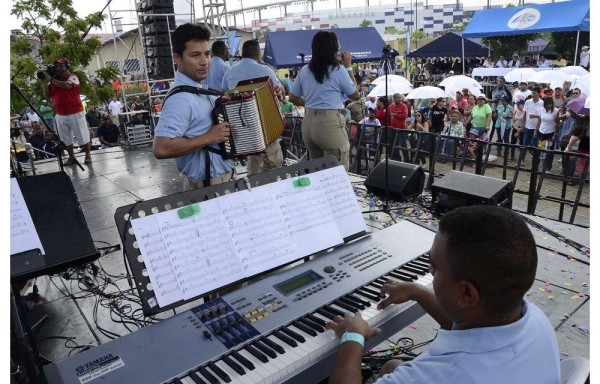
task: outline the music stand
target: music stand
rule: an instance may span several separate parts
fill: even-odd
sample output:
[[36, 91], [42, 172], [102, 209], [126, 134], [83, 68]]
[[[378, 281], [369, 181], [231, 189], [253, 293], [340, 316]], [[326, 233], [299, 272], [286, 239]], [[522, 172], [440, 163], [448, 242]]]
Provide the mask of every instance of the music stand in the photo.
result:
[[[69, 267], [86, 263], [97, 259], [100, 254], [96, 249], [72, 184], [70, 179], [63, 171], [43, 175], [23, 177], [16, 179], [45, 252], [43, 255], [38, 248], [10, 255], [11, 291], [11, 318], [15, 328], [17, 346], [23, 357], [29, 379], [35, 382], [42, 369], [41, 358], [37, 350], [30, 326], [25, 315], [24, 305], [18, 288], [21, 283], [30, 278], [62, 271]], [[28, 337], [33, 357], [30, 354], [26, 337]], [[40, 372], [35, 372], [34, 357]]]

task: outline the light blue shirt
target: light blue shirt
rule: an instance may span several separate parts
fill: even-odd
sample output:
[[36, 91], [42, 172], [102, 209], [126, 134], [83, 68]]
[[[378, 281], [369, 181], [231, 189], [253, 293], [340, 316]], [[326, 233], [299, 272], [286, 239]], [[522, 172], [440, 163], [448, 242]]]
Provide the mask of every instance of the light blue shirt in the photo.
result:
[[516, 383], [539, 384], [560, 384], [560, 368], [559, 353], [555, 333], [548, 319], [542, 311], [534, 305], [524, 300], [522, 306], [522, 317], [518, 321], [504, 326], [477, 328], [465, 330], [439, 330], [436, 338], [428, 349], [412, 361], [402, 364], [391, 373], [378, 380], [376, 384], [429, 384], [433, 383], [458, 384], [497, 384]]
[[213, 56], [211, 62], [207, 78], [203, 82], [208, 88], [220, 91], [224, 89], [221, 88], [223, 78], [225, 74], [230, 68], [229, 63], [224, 61], [221, 57]]
[[498, 114], [495, 126], [496, 128], [500, 128], [501, 127], [502, 119], [506, 120], [505, 121], [505, 129], [511, 129], [512, 127], [512, 119], [508, 119], [502, 118], [502, 114], [507, 113], [507, 114], [511, 114], [513, 113], [513, 109], [509, 103], [505, 108], [501, 103], [498, 106], [497, 112]]
[[[155, 136], [172, 138], [185, 137], [191, 138], [206, 134], [213, 125], [211, 114], [214, 104], [215, 97], [184, 92], [180, 92], [170, 97], [163, 106], [158, 124], [155, 131]], [[205, 150], [201, 149], [175, 159], [177, 170], [190, 179], [200, 181], [205, 179]], [[210, 153], [211, 177], [219, 176], [231, 171], [234, 163], [230, 160], [225, 160], [218, 154]], [[206, 88], [177, 70], [173, 87], [181, 85], [188, 85]]]
[[297, 97], [304, 97], [305, 101], [305, 107], [315, 109], [343, 109], [344, 95], [351, 95], [356, 91], [356, 87], [349, 75], [346, 69], [342, 66], [334, 67], [330, 67], [329, 77], [326, 76], [322, 84], [318, 83], [307, 64], [300, 71], [292, 86], [290, 93]]
[[280, 84], [279, 80], [273, 71], [267, 66], [256, 61], [256, 60], [248, 58], [242, 58], [241, 61], [231, 67], [224, 75], [221, 85], [221, 90], [230, 90], [236, 87], [240, 81], [268, 76], [272, 79], [274, 87], [276, 87]]

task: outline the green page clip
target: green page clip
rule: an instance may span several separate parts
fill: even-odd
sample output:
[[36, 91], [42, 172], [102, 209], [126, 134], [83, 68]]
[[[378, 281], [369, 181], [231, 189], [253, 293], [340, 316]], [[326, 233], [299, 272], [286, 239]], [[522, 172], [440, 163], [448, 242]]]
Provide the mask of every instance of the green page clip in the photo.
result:
[[200, 205], [197, 203], [178, 209], [177, 214], [180, 219], [184, 219], [200, 213]]
[[308, 177], [302, 177], [298, 179], [293, 181], [293, 186], [297, 188], [298, 187], [302, 187], [311, 185], [310, 180]]

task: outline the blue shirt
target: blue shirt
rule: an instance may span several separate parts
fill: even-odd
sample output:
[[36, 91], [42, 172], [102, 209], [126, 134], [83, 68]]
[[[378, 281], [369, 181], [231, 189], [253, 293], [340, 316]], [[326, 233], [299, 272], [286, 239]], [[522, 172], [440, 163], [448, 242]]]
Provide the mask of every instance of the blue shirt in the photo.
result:
[[224, 89], [221, 88], [223, 78], [225, 74], [230, 68], [229, 63], [224, 61], [221, 57], [214, 56], [211, 61], [207, 78], [203, 82], [208, 88], [220, 91]]
[[[180, 92], [170, 97], [163, 106], [158, 124], [155, 131], [155, 136], [172, 138], [185, 137], [191, 138], [206, 134], [213, 125], [211, 114], [214, 104], [215, 97], [184, 92]], [[205, 150], [200, 149], [175, 159], [177, 170], [190, 179], [200, 181], [205, 179]], [[219, 176], [231, 171], [234, 163], [230, 160], [224, 160], [220, 155], [210, 152], [211, 177]], [[188, 85], [206, 88], [177, 70], [173, 87], [181, 85]]]
[[376, 384], [400, 383], [405, 384], [428, 384], [432, 383], [459, 384], [496, 384], [517, 383], [540, 384], [560, 384], [560, 368], [559, 353], [555, 333], [548, 319], [542, 311], [534, 305], [524, 300], [522, 304], [522, 318], [508, 325], [448, 331], [439, 330], [436, 338], [428, 349], [412, 361], [402, 364], [391, 373], [383, 376]]
[[248, 58], [242, 58], [240, 62], [232, 66], [224, 75], [221, 85], [221, 90], [231, 90], [237, 86], [238, 82], [251, 79], [268, 76], [271, 78], [275, 87], [279, 86], [279, 80], [273, 71], [267, 66], [256, 61], [256, 60]]
[[342, 65], [335, 68], [331, 65], [329, 75], [330, 76], [326, 76], [322, 84], [318, 83], [307, 64], [300, 71], [292, 86], [290, 93], [297, 97], [304, 97], [305, 101], [305, 107], [315, 109], [343, 109], [344, 95], [352, 95], [356, 91], [356, 87], [345, 68]]

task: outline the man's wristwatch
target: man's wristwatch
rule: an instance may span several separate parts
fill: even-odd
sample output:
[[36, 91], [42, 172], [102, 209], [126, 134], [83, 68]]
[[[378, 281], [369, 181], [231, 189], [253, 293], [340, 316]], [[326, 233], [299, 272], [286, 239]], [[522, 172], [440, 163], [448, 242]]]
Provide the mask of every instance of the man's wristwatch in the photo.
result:
[[342, 335], [341, 340], [342, 344], [348, 341], [353, 341], [358, 343], [362, 346], [364, 347], [364, 344], [365, 340], [364, 336], [358, 333], [350, 332], [346, 332]]

